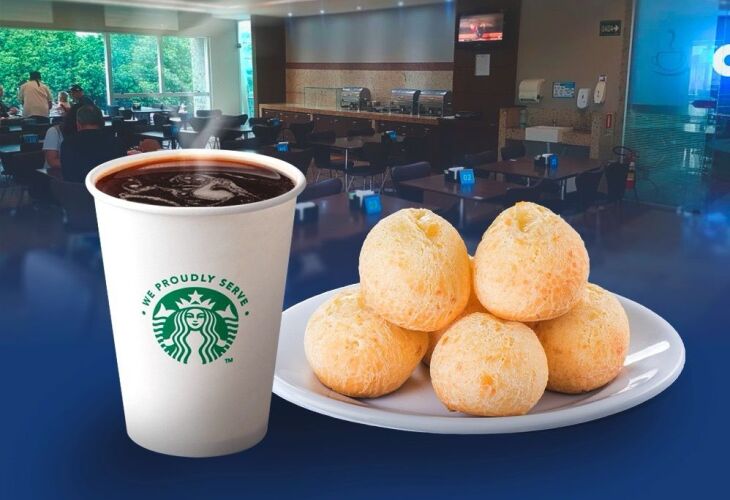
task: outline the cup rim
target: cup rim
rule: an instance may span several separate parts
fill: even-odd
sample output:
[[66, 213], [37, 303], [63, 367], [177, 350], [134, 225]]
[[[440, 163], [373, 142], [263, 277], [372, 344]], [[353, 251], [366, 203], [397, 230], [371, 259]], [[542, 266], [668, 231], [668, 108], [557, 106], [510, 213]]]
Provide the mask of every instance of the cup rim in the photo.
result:
[[[280, 159], [256, 153], [213, 149], [181, 149], [177, 150], [163, 150], [132, 155], [111, 160], [97, 166], [88, 173], [85, 179], [85, 186], [96, 201], [120, 208], [151, 214], [177, 216], [205, 216], [252, 212], [283, 204], [299, 195], [306, 187], [306, 179], [299, 169]], [[218, 207], [173, 207], [133, 202], [114, 197], [99, 190], [95, 183], [102, 177], [111, 173], [128, 168], [136, 163], [145, 163], [157, 157], [164, 161], [181, 157], [213, 160], [217, 159], [252, 164], [272, 169], [292, 180], [295, 186], [285, 193], [275, 197], [252, 203]]]

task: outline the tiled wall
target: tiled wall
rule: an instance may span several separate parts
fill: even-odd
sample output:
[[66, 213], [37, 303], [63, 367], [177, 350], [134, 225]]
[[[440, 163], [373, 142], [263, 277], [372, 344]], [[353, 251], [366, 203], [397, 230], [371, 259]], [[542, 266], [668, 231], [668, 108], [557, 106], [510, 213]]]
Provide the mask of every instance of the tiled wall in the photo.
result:
[[[287, 103], [304, 104], [304, 87], [312, 87], [339, 88], [345, 86], [362, 86], [370, 89], [373, 101], [388, 102], [391, 88], [442, 89], [451, 90], [453, 73], [449, 71], [435, 70], [436, 71], [390, 70], [326, 69], [294, 69], [288, 68], [286, 72], [286, 98]], [[334, 102], [334, 90], [331, 96]]]

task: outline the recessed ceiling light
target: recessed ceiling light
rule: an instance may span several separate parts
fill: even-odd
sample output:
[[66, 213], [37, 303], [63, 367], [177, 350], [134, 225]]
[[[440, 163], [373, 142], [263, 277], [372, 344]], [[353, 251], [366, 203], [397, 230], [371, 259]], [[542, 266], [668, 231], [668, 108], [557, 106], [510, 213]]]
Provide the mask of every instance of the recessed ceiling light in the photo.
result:
[[292, 17], [293, 15], [293, 13], [292, 12], [288, 12], [288, 17]]
[[400, 7], [404, 6], [404, 2], [402, 1], [400, 1], [396, 4]]
[[360, 11], [361, 9], [362, 11], [362, 6], [359, 6], [359, 4], [356, 8], [356, 10]]
[[320, 14], [325, 14], [325, 10], [322, 9], [318, 12], [320, 12]]

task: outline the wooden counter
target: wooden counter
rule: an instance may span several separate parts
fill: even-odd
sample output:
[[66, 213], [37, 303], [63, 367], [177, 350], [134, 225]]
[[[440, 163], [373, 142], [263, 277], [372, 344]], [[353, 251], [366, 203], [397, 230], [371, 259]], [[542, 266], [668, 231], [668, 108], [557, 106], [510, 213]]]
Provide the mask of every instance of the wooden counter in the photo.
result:
[[310, 108], [299, 105], [298, 104], [263, 104], [259, 106], [261, 116], [267, 118], [277, 118], [284, 123], [285, 129], [289, 124], [314, 121], [314, 132], [325, 131], [334, 131], [337, 137], [347, 137], [350, 131], [371, 128], [380, 133], [389, 130], [395, 130], [398, 135], [409, 137], [429, 137], [427, 149], [420, 159], [427, 159], [434, 167], [442, 168], [448, 163], [451, 156], [450, 148], [444, 144], [443, 127], [440, 123], [441, 119], [436, 117], [426, 117], [333, 109]]
[[331, 108], [310, 108], [295, 104], [281, 103], [273, 104], [260, 104], [260, 116], [265, 116], [265, 111], [273, 112], [296, 113], [315, 115], [323, 115], [374, 121], [421, 124], [434, 126], [438, 125], [439, 117], [418, 116], [399, 114], [393, 114], [351, 110]]

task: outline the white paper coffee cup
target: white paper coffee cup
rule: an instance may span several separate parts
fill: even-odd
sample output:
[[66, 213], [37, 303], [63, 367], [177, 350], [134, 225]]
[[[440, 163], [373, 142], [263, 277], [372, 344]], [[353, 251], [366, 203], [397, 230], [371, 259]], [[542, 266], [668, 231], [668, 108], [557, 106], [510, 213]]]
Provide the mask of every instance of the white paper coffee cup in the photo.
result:
[[[286, 162], [258, 154], [216, 150], [175, 150], [141, 154], [109, 161], [90, 171], [85, 182], [95, 201], [127, 430], [131, 439], [147, 449], [166, 454], [193, 457], [215, 456], [241, 451], [258, 443], [266, 433], [296, 198], [307, 182], [300, 171]], [[294, 181], [294, 188], [281, 196], [250, 204], [221, 207], [166, 207], [126, 201], [101, 192], [94, 184], [105, 175], [141, 164], [181, 158], [243, 163], [275, 170]]]

